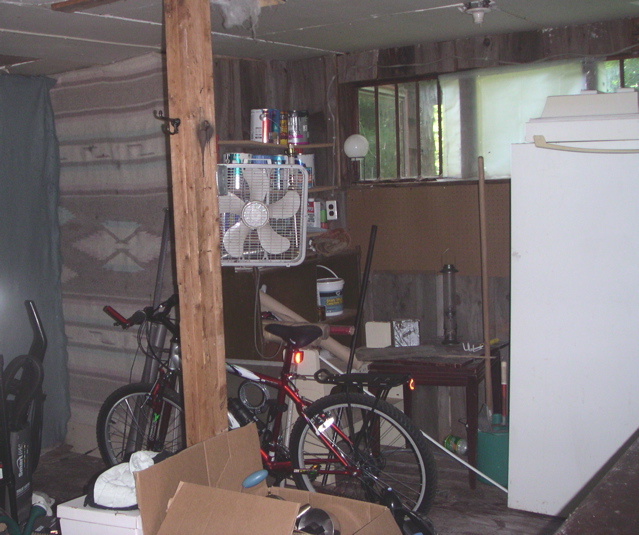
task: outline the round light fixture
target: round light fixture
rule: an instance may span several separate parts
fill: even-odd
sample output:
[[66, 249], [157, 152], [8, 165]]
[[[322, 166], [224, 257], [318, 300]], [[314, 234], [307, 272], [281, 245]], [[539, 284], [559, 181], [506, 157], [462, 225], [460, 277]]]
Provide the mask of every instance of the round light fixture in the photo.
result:
[[369, 148], [369, 142], [363, 135], [359, 134], [353, 134], [346, 139], [344, 145], [344, 151], [347, 156], [352, 159], [363, 159], [368, 152]]

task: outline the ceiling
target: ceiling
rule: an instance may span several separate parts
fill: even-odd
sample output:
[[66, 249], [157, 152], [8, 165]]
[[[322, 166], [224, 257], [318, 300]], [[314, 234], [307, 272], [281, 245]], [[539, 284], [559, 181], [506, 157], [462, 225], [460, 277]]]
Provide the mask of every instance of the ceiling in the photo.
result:
[[[270, 5], [284, 0], [213, 0], [211, 7], [213, 55], [262, 59], [300, 59], [329, 54], [384, 48], [482, 35], [542, 29], [639, 16], [639, 0], [494, 0], [491, 12], [487, 13], [482, 24], [475, 24], [471, 15], [461, 12], [459, 8], [467, 4], [450, 0], [292, 0]], [[61, 0], [0, 0], [0, 67], [6, 72], [30, 75], [51, 75], [100, 64], [106, 64], [162, 49], [162, 0], [70, 0], [83, 7], [71, 12], [54, 11], [50, 6]], [[230, 26], [234, 18], [244, 19], [244, 12], [257, 14], [255, 21], [245, 20], [243, 24]], [[228, 14], [220, 4], [230, 4], [234, 9]], [[470, 6], [475, 8], [479, 1], [472, 1]], [[264, 5], [260, 11], [258, 1]]]

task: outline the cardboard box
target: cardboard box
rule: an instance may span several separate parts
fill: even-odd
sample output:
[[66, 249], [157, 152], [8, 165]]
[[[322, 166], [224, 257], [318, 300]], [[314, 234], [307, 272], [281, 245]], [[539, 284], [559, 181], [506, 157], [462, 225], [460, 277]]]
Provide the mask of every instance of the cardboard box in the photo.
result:
[[[171, 535], [188, 532], [227, 535], [258, 533], [262, 535], [291, 535], [300, 505], [308, 503], [329, 511], [339, 519], [342, 535], [402, 535], [388, 508], [379, 505], [321, 494], [276, 487], [269, 489], [264, 482], [251, 489], [242, 489], [241, 484], [245, 477], [262, 468], [259, 452], [259, 442], [255, 425], [250, 425], [217, 436], [191, 447], [172, 457], [136, 474], [137, 496], [145, 535]], [[281, 495], [285, 500], [269, 499], [268, 494]]]
[[118, 511], [94, 508], [84, 506], [85, 497], [82, 496], [57, 506], [57, 516], [60, 521], [61, 532], [65, 535], [143, 535], [141, 519], [139, 510], [129, 511]]

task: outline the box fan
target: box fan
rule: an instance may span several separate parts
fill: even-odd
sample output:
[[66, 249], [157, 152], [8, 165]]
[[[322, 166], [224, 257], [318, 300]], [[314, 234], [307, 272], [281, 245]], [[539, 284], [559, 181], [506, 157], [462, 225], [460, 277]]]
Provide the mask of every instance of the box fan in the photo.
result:
[[308, 174], [305, 168], [298, 165], [223, 164], [218, 166], [217, 180], [218, 184], [218, 200], [220, 219], [220, 240], [221, 262], [223, 266], [269, 266], [278, 265], [291, 266], [300, 264], [305, 259], [306, 245], [306, 210], [308, 190]]

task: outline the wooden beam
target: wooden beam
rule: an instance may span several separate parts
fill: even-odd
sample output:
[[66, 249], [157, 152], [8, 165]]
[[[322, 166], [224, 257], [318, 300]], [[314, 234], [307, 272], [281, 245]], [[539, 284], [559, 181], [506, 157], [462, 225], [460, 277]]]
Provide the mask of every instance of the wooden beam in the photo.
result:
[[[54, 3], [50, 6], [52, 10], [64, 12], [73, 12], [84, 9], [87, 9], [116, 2], [121, 0], [66, 0]], [[258, 0], [260, 7], [264, 7], [284, 4], [287, 0]]]
[[164, 9], [169, 108], [167, 116], [181, 120], [178, 133], [170, 137], [173, 213], [177, 275], [180, 304], [180, 322], [187, 442], [191, 445], [227, 429], [225, 355], [221, 271], [219, 245], [219, 222], [216, 180], [217, 150], [215, 140], [215, 120], [210, 11], [209, 0], [164, 0]]
[[80, 10], [87, 9], [104, 5], [116, 2], [120, 0], [64, 0], [66, 1], [57, 2], [50, 5], [51, 10], [63, 12], [74, 12]]

